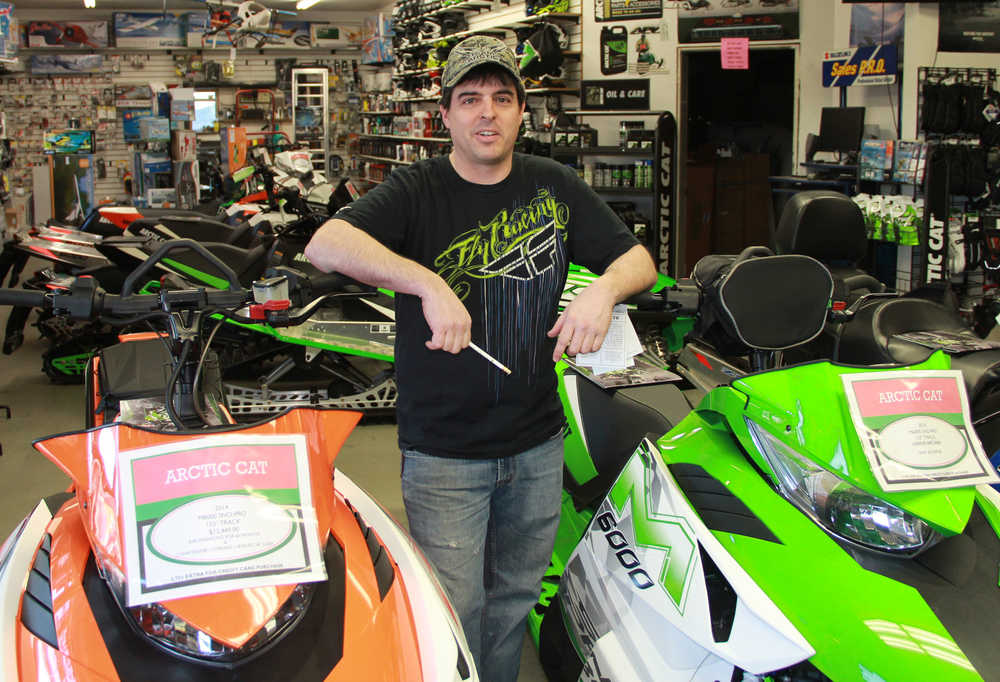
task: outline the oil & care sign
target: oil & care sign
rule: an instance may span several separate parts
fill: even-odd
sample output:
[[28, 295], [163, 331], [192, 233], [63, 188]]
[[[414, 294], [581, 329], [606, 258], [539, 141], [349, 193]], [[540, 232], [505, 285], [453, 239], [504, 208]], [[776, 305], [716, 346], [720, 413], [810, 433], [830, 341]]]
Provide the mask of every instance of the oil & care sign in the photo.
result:
[[580, 108], [586, 110], [648, 110], [650, 102], [650, 79], [623, 79], [585, 80], [581, 81]]
[[971, 423], [964, 383], [961, 373], [955, 370], [916, 370], [904, 371], [868, 372], [842, 375], [852, 420], [875, 478], [885, 492], [935, 489], [1000, 483], [1000, 479], [984, 452]]
[[120, 453], [128, 606], [230, 590], [325, 580], [326, 574], [317, 534], [318, 525], [312, 501], [305, 440], [301, 435], [230, 435], [206, 437]]

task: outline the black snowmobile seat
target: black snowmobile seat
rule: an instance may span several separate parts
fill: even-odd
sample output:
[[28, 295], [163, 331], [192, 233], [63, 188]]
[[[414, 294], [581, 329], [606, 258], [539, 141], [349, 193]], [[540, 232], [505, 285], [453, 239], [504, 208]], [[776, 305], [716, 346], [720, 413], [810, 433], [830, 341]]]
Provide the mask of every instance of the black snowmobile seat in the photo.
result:
[[867, 252], [867, 233], [863, 215], [859, 206], [846, 195], [830, 190], [809, 190], [794, 194], [785, 205], [775, 233], [775, 250], [777, 254], [800, 254], [810, 256], [825, 263], [840, 263], [854, 265], [864, 258]]
[[856, 266], [866, 256], [868, 246], [867, 231], [863, 214], [859, 206], [846, 195], [830, 190], [809, 190], [794, 194], [785, 205], [775, 233], [775, 251], [779, 254], [801, 254], [816, 258], [828, 267], [835, 278], [847, 282], [852, 289], [864, 288], [870, 291], [883, 291], [884, 287], [875, 283], [872, 277]]
[[[579, 375], [574, 384], [587, 450], [597, 474], [588, 481], [577, 483], [568, 471], [564, 477], [564, 485], [578, 507], [588, 506], [599, 500], [607, 492], [643, 438], [648, 437], [654, 440], [666, 433], [690, 411], [690, 406], [676, 386], [671, 384], [655, 384], [604, 389]], [[567, 382], [567, 391], [572, 389]]]
[[217, 242], [230, 244], [243, 248], [252, 246], [254, 239], [252, 227], [245, 223], [235, 227], [221, 221], [201, 215], [188, 215], [167, 214], [159, 216], [137, 219], [126, 227], [125, 234], [139, 236], [157, 234], [162, 237], [195, 239], [201, 242]]
[[[938, 303], [918, 298], [879, 298], [860, 308], [850, 322], [843, 325], [837, 355], [839, 363], [858, 365], [893, 364], [913, 364], [926, 360], [935, 349], [898, 337], [898, 335], [918, 331], [969, 333], [969, 326], [956, 312]], [[951, 355], [952, 368], [962, 371], [970, 401], [974, 403], [984, 387], [1000, 378], [1000, 349], [978, 351]]]

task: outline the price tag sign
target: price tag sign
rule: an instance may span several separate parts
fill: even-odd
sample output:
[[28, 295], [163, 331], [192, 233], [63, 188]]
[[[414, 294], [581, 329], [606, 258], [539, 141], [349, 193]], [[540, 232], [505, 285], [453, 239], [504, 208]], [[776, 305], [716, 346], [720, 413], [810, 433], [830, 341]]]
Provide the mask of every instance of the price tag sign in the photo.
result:
[[721, 66], [723, 70], [749, 70], [749, 38], [745, 37], [739, 37], [727, 38], [725, 37], [721, 39]]
[[842, 375], [852, 420], [871, 468], [881, 488], [888, 492], [934, 489], [1000, 483], [1000, 479], [985, 454], [972, 426], [963, 379], [960, 372], [953, 370], [920, 370], [875, 372]]
[[305, 438], [299, 434], [278, 436], [235, 434], [214, 436], [118, 453], [121, 479], [128, 606], [236, 589], [318, 581], [327, 579], [317, 533], [318, 524], [312, 502]]

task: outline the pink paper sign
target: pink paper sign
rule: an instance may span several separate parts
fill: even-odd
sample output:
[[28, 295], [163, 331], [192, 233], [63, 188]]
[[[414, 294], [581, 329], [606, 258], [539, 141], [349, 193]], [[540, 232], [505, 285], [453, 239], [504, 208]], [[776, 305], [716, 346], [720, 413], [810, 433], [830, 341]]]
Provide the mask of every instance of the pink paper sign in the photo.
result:
[[853, 384], [861, 415], [867, 418], [879, 416], [918, 413], [962, 413], [962, 400], [955, 381], [950, 378], [923, 378], [918, 378], [860, 381]]
[[136, 460], [132, 463], [136, 504], [140, 505], [190, 495], [203, 495], [222, 491], [248, 489], [290, 489], [298, 486], [294, 449], [287, 445], [254, 445], [234, 447], [216, 447], [170, 453]]
[[721, 38], [721, 65], [723, 70], [749, 70], [749, 38], [745, 37]]

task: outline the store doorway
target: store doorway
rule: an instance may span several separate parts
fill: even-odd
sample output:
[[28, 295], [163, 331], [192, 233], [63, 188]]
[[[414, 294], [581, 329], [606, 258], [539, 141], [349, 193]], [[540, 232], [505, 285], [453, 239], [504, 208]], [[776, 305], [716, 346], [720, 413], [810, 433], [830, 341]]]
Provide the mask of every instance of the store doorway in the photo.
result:
[[699, 258], [710, 253], [737, 253], [748, 245], [770, 245], [775, 220], [768, 176], [794, 174], [797, 113], [796, 80], [797, 46], [751, 47], [748, 70], [723, 70], [718, 48], [681, 48], [680, 137], [679, 143], [680, 203], [679, 273], [688, 273]]

